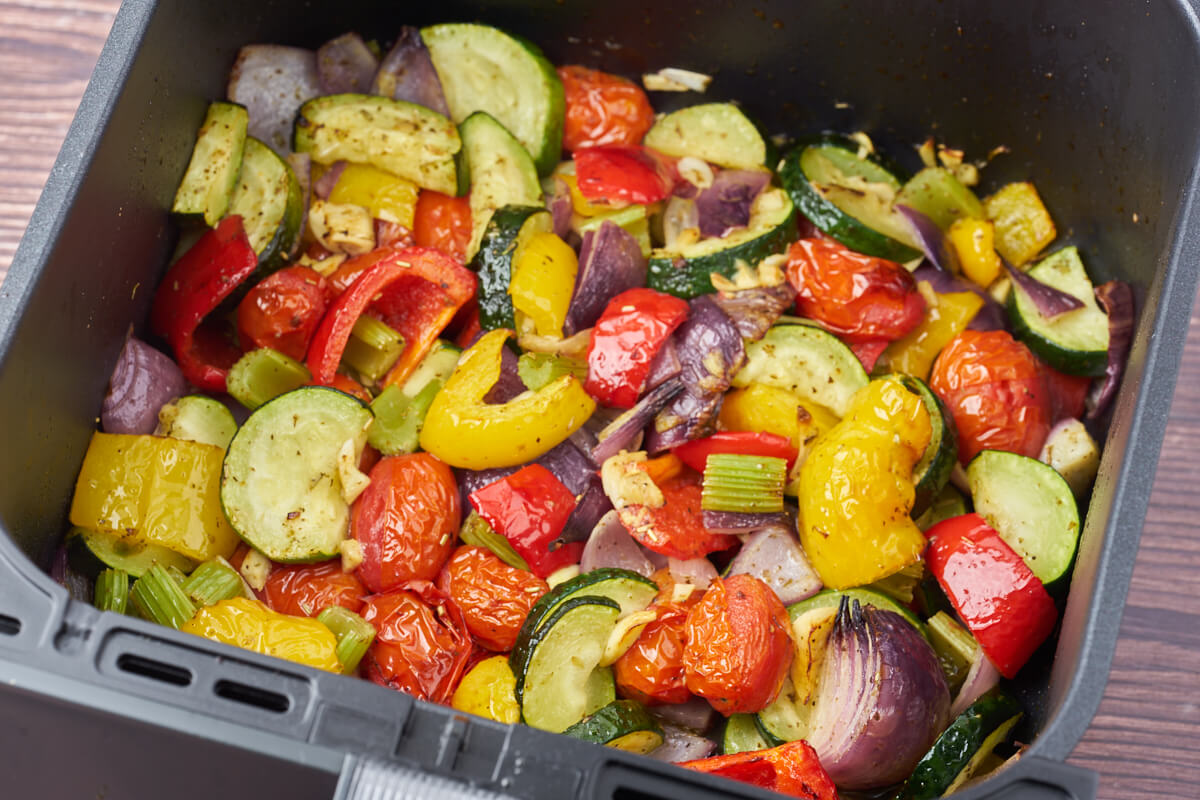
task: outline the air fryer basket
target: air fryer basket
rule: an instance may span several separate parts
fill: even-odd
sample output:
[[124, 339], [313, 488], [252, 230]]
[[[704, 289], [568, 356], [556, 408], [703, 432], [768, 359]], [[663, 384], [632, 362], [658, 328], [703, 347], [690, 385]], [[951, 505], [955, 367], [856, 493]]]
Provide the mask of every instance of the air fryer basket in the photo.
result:
[[[0, 296], [0, 419], [4, 419], [0, 495], [0, 717], [29, 723], [0, 726], [0, 750], [14, 760], [16, 783], [55, 797], [83, 791], [145, 797], [168, 780], [178, 798], [259, 785], [303, 797], [343, 797], [510, 795], [529, 798], [768, 797], [764, 792], [534, 730], [485, 722], [377, 687], [249, 654], [73, 602], [41, 571], [62, 532], [75, 477], [115, 358], [130, 323], [140, 329], [175, 236], [166, 212], [208, 101], [220, 95], [237, 47], [255, 40], [313, 46], [349, 28], [386, 39], [401, 25], [472, 19], [496, 24], [539, 43], [555, 63], [580, 62], [629, 75], [677, 65], [716, 75], [707, 97], [739, 100], [771, 133], [866, 130], [885, 151], [912, 166], [914, 144], [931, 134], [976, 158], [1007, 145], [985, 172], [986, 185], [1032, 178], [1061, 227], [1059, 242], [1078, 243], [1095, 277], [1133, 283], [1141, 318], [1087, 519], [1056, 651], [1025, 671], [1020, 691], [1031, 712], [1022, 739], [1032, 742], [1022, 760], [960, 798], [1090, 797], [1095, 776], [1062, 764], [1094, 714], [1108, 672], [1196, 286], [1200, 222], [1193, 208], [1200, 123], [1200, 38], [1192, 8], [1178, 1], [1053, 3], [1036, 0], [837, 4], [721, 1], [647, 4], [625, 0], [412, 3], [209, 0], [203, 3], [126, 0]], [[110, 742], [141, 743], [139, 771]], [[658, 97], [658, 109], [695, 101], [694, 96]]]

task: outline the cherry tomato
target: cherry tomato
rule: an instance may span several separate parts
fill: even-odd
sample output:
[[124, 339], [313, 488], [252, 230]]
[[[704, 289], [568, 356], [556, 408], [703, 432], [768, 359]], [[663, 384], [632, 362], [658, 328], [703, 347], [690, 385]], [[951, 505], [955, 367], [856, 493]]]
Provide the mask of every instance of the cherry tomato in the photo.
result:
[[724, 580], [715, 580], [698, 603], [689, 611], [686, 622], [686, 645], [683, 658], [687, 688], [693, 693], [703, 697], [722, 715], [758, 712], [775, 699], [788, 672], [793, 649], [787, 612], [775, 593], [760, 579], [739, 573]]
[[251, 289], [239, 305], [237, 311], [237, 327], [244, 349], [269, 347], [298, 360], [304, 359], [309, 343], [327, 308], [330, 292], [327, 281], [318, 272], [306, 267], [295, 266], [282, 269], [270, 275]]
[[688, 304], [680, 299], [648, 288], [636, 288], [620, 293], [611, 299], [593, 328], [587, 351], [588, 373], [585, 389], [602, 404], [620, 408], [632, 408], [644, 388], [653, 359], [672, 332], [688, 317]]
[[436, 703], [447, 704], [463, 674], [473, 650], [462, 615], [456, 605], [428, 581], [409, 581], [390, 592], [367, 597], [361, 613], [364, 619], [375, 626], [377, 634], [362, 663], [366, 677], [376, 683]]
[[1049, 421], [1051, 425], [1065, 419], [1080, 419], [1085, 411], [1086, 398], [1091, 385], [1091, 378], [1066, 374], [1058, 371], [1038, 359], [1038, 363], [1047, 392], [1051, 411]]
[[622, 77], [577, 65], [560, 66], [557, 71], [563, 85], [566, 105], [563, 144], [564, 149], [571, 151], [586, 147], [615, 144], [630, 145], [638, 144], [654, 122], [654, 112], [644, 91], [634, 83]]
[[437, 587], [453, 600], [463, 614], [467, 629], [480, 645], [501, 653], [511, 650], [527, 614], [537, 600], [550, 589], [545, 582], [528, 571], [510, 566], [490, 551], [480, 547], [465, 546], [457, 549], [438, 575]]
[[419, 195], [415, 211], [413, 236], [416, 246], [435, 248], [456, 259], [461, 263], [465, 263], [467, 250], [472, 236], [472, 222], [468, 196], [454, 197], [429, 190], [422, 190]]
[[774, 457], [786, 459], [789, 470], [794, 463], [798, 455], [797, 449], [787, 437], [767, 432], [729, 431], [714, 434], [704, 438], [687, 442], [674, 448], [673, 453], [692, 469], [703, 472], [708, 456], [714, 453], [723, 454], [727, 453]]
[[634, 643], [613, 665], [617, 689], [622, 696], [646, 704], [676, 704], [686, 702], [691, 695], [686, 685], [682, 660], [685, 644], [685, 625], [688, 612], [685, 606], [671, 603], [651, 607], [658, 613], [656, 619], [648, 624]]
[[702, 491], [698, 478], [693, 473], [666, 480], [659, 486], [665, 501], [663, 506], [655, 508], [639, 505], [626, 506], [619, 511], [620, 520], [634, 538], [645, 547], [659, 554], [683, 560], [700, 557], [712, 552], [729, 549], [738, 543], [737, 536], [711, 532], [703, 526], [700, 504]]
[[949, 342], [935, 360], [929, 383], [950, 410], [958, 432], [960, 462], [965, 465], [982, 449], [1004, 450], [1031, 457], [1037, 457], [1049, 431], [1051, 409], [1037, 360], [1027, 348], [1003, 330], [985, 332], [965, 330]]
[[316, 564], [282, 566], [275, 569], [268, 579], [263, 591], [265, 601], [274, 611], [295, 616], [315, 616], [329, 606], [338, 605], [357, 613], [368, 591], [354, 574], [342, 572], [341, 561], [334, 560]]
[[622, 205], [633, 204], [648, 204], [660, 201], [670, 195], [675, 183], [674, 167], [668, 159], [648, 149], [632, 145], [608, 145], [579, 149], [574, 155], [577, 187], [587, 201]]
[[787, 277], [797, 292], [796, 304], [801, 313], [849, 342], [898, 339], [920, 324], [926, 306], [912, 276], [903, 266], [887, 260], [857, 253], [829, 238], [808, 238], [793, 243], [788, 252]]
[[373, 592], [385, 592], [411, 579], [430, 580], [435, 577], [452, 550], [461, 521], [459, 495], [453, 474], [443, 462], [426, 452], [382, 458], [369, 473], [370, 483], [352, 506], [351, 533], [362, 547], [363, 561], [357, 571], [359, 577]]

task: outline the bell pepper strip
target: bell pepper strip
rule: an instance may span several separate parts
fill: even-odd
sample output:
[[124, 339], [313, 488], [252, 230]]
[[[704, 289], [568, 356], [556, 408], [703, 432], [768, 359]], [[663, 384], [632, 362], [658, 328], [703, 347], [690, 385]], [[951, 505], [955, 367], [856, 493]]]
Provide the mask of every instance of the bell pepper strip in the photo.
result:
[[316, 619], [290, 616], [273, 611], [260, 601], [241, 597], [235, 597], [201, 609], [179, 630], [215, 641], [336, 673], [342, 673], [342, 668], [337, 656], [337, 638], [327, 627]]
[[674, 167], [669, 159], [647, 148], [631, 145], [605, 145], [578, 149], [574, 154], [576, 184], [583, 197], [592, 202], [601, 201], [613, 205], [648, 204], [657, 202], [669, 196], [675, 184]]
[[689, 308], [686, 301], [648, 288], [637, 288], [625, 291], [612, 298], [593, 328], [587, 351], [588, 371], [586, 390], [601, 403], [608, 406], [627, 409], [633, 407], [645, 386], [654, 357], [674, 330], [687, 318]]
[[244, 229], [241, 216], [233, 215], [221, 220], [215, 228], [206, 232], [167, 272], [157, 290], [151, 311], [150, 326], [154, 333], [165, 338], [171, 346], [180, 369], [187, 380], [204, 391], [223, 393], [228, 370], [240, 355], [240, 351], [210, 326], [202, 330], [201, 323], [255, 271], [258, 261]]
[[[515, 311], [530, 321], [539, 335], [561, 339], [568, 308], [574, 293], [578, 263], [575, 251], [553, 232], [543, 232], [531, 237], [515, 264], [508, 289]], [[518, 318], [518, 328], [522, 327]]]
[[691, 441], [673, 448], [672, 452], [689, 467], [703, 473], [709, 455], [716, 453], [776, 457], [786, 460], [788, 469], [793, 466], [798, 455], [798, 450], [788, 438], [774, 433], [746, 431], [728, 431], [714, 434], [705, 438]]
[[926, 555], [926, 563], [958, 614], [980, 644], [988, 658], [1005, 678], [1012, 679], [1038, 647], [1048, 638], [1054, 628], [1057, 612], [1052, 598], [1023, 560], [979, 514], [971, 513], [942, 521], [928, 530], [929, 545]]
[[555, 545], [576, 505], [575, 497], [568, 488], [541, 464], [530, 464], [512, 474], [484, 486], [469, 495], [469, 501], [480, 516], [497, 532], [504, 536], [537, 576], [544, 579], [560, 568], [578, 562], [583, 546]]
[[983, 298], [972, 292], [936, 293], [928, 282], [917, 283], [918, 290], [926, 303], [926, 314], [918, 325], [903, 337], [892, 342], [885, 355], [886, 363], [890, 370], [927, 380], [934, 361], [943, 348], [956, 336], [965, 329], [983, 305]]
[[838, 795], [834, 784], [820, 763], [816, 753], [804, 740], [796, 740], [773, 748], [712, 757], [679, 763], [682, 767], [709, 774], [721, 776], [778, 792], [785, 795], [806, 800], [837, 800]]
[[489, 404], [484, 399], [500, 377], [502, 352], [511, 331], [499, 329], [486, 333], [462, 355], [457, 366], [429, 408], [420, 437], [421, 447], [455, 468], [481, 469], [522, 465], [537, 458], [559, 444], [581, 427], [594, 411], [596, 404], [573, 375], [563, 375], [536, 392], [526, 392], [505, 403]]
[[661, 555], [683, 560], [701, 557], [713, 552], [726, 550], [739, 543], [737, 536], [709, 531], [703, 524], [701, 510], [701, 486], [697, 475], [690, 473], [666, 480], [659, 487], [664, 503], [656, 508], [648, 504], [630, 504], [618, 509], [619, 519], [634, 539], [647, 548]]

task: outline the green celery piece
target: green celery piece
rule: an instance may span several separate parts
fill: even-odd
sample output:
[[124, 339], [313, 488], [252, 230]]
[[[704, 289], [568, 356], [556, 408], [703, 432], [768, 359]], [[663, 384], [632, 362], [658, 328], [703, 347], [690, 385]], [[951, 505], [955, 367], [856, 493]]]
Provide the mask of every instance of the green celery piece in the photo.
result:
[[528, 390], [537, 391], [565, 374], [573, 375], [582, 382], [587, 378], [587, 364], [577, 359], [552, 354], [528, 352], [521, 355], [518, 361], [518, 375]]
[[341, 606], [335, 605], [326, 608], [317, 615], [317, 620], [330, 629], [338, 640], [336, 655], [343, 668], [343, 673], [350, 674], [355, 672], [361, 660], [376, 637], [376, 629], [359, 615]]
[[186, 594], [199, 606], [213, 605], [223, 600], [245, 595], [245, 586], [239, 573], [223, 558], [219, 557], [199, 565], [184, 582], [182, 587]]
[[408, 397], [399, 386], [393, 385], [386, 387], [370, 405], [375, 419], [368, 433], [368, 443], [385, 455], [395, 455], [415, 452], [418, 448], [420, 434], [425, 417], [434, 398], [443, 385], [443, 380], [433, 380], [413, 397]]
[[357, 320], [344, 350], [341, 363], [350, 367], [371, 382], [378, 382], [398, 360], [405, 347], [404, 337], [385, 323], [368, 315], [362, 315]]
[[130, 593], [131, 603], [139, 615], [150, 621], [177, 629], [194, 616], [196, 609], [181, 587], [166, 569], [156, 564], [134, 583]]
[[701, 508], [705, 510], [744, 513], [770, 513], [783, 511], [783, 491], [787, 478], [786, 460], [780, 458], [728, 453], [712, 453], [708, 457], [705, 465], [702, 488]]
[[129, 574], [125, 571], [116, 569], [105, 569], [98, 575], [95, 583], [94, 602], [95, 607], [103, 611], [111, 611], [121, 614], [125, 614], [128, 605], [130, 590]]

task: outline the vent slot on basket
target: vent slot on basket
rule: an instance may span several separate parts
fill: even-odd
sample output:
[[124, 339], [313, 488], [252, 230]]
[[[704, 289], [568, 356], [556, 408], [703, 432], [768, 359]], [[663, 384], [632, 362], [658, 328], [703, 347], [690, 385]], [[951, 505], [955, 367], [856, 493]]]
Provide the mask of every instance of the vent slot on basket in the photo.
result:
[[263, 688], [223, 679], [217, 682], [214, 687], [214, 693], [224, 699], [248, 705], [274, 713], [286, 713], [291, 708], [291, 700], [286, 696]]
[[118, 656], [116, 663], [118, 668], [122, 671], [142, 677], [176, 686], [185, 687], [192, 683], [193, 677], [191, 671], [185, 668], [140, 656], [128, 653]]
[[0, 635], [11, 636], [15, 636], [19, 634], [22, 628], [22, 624], [20, 620], [14, 617], [0, 613]]

